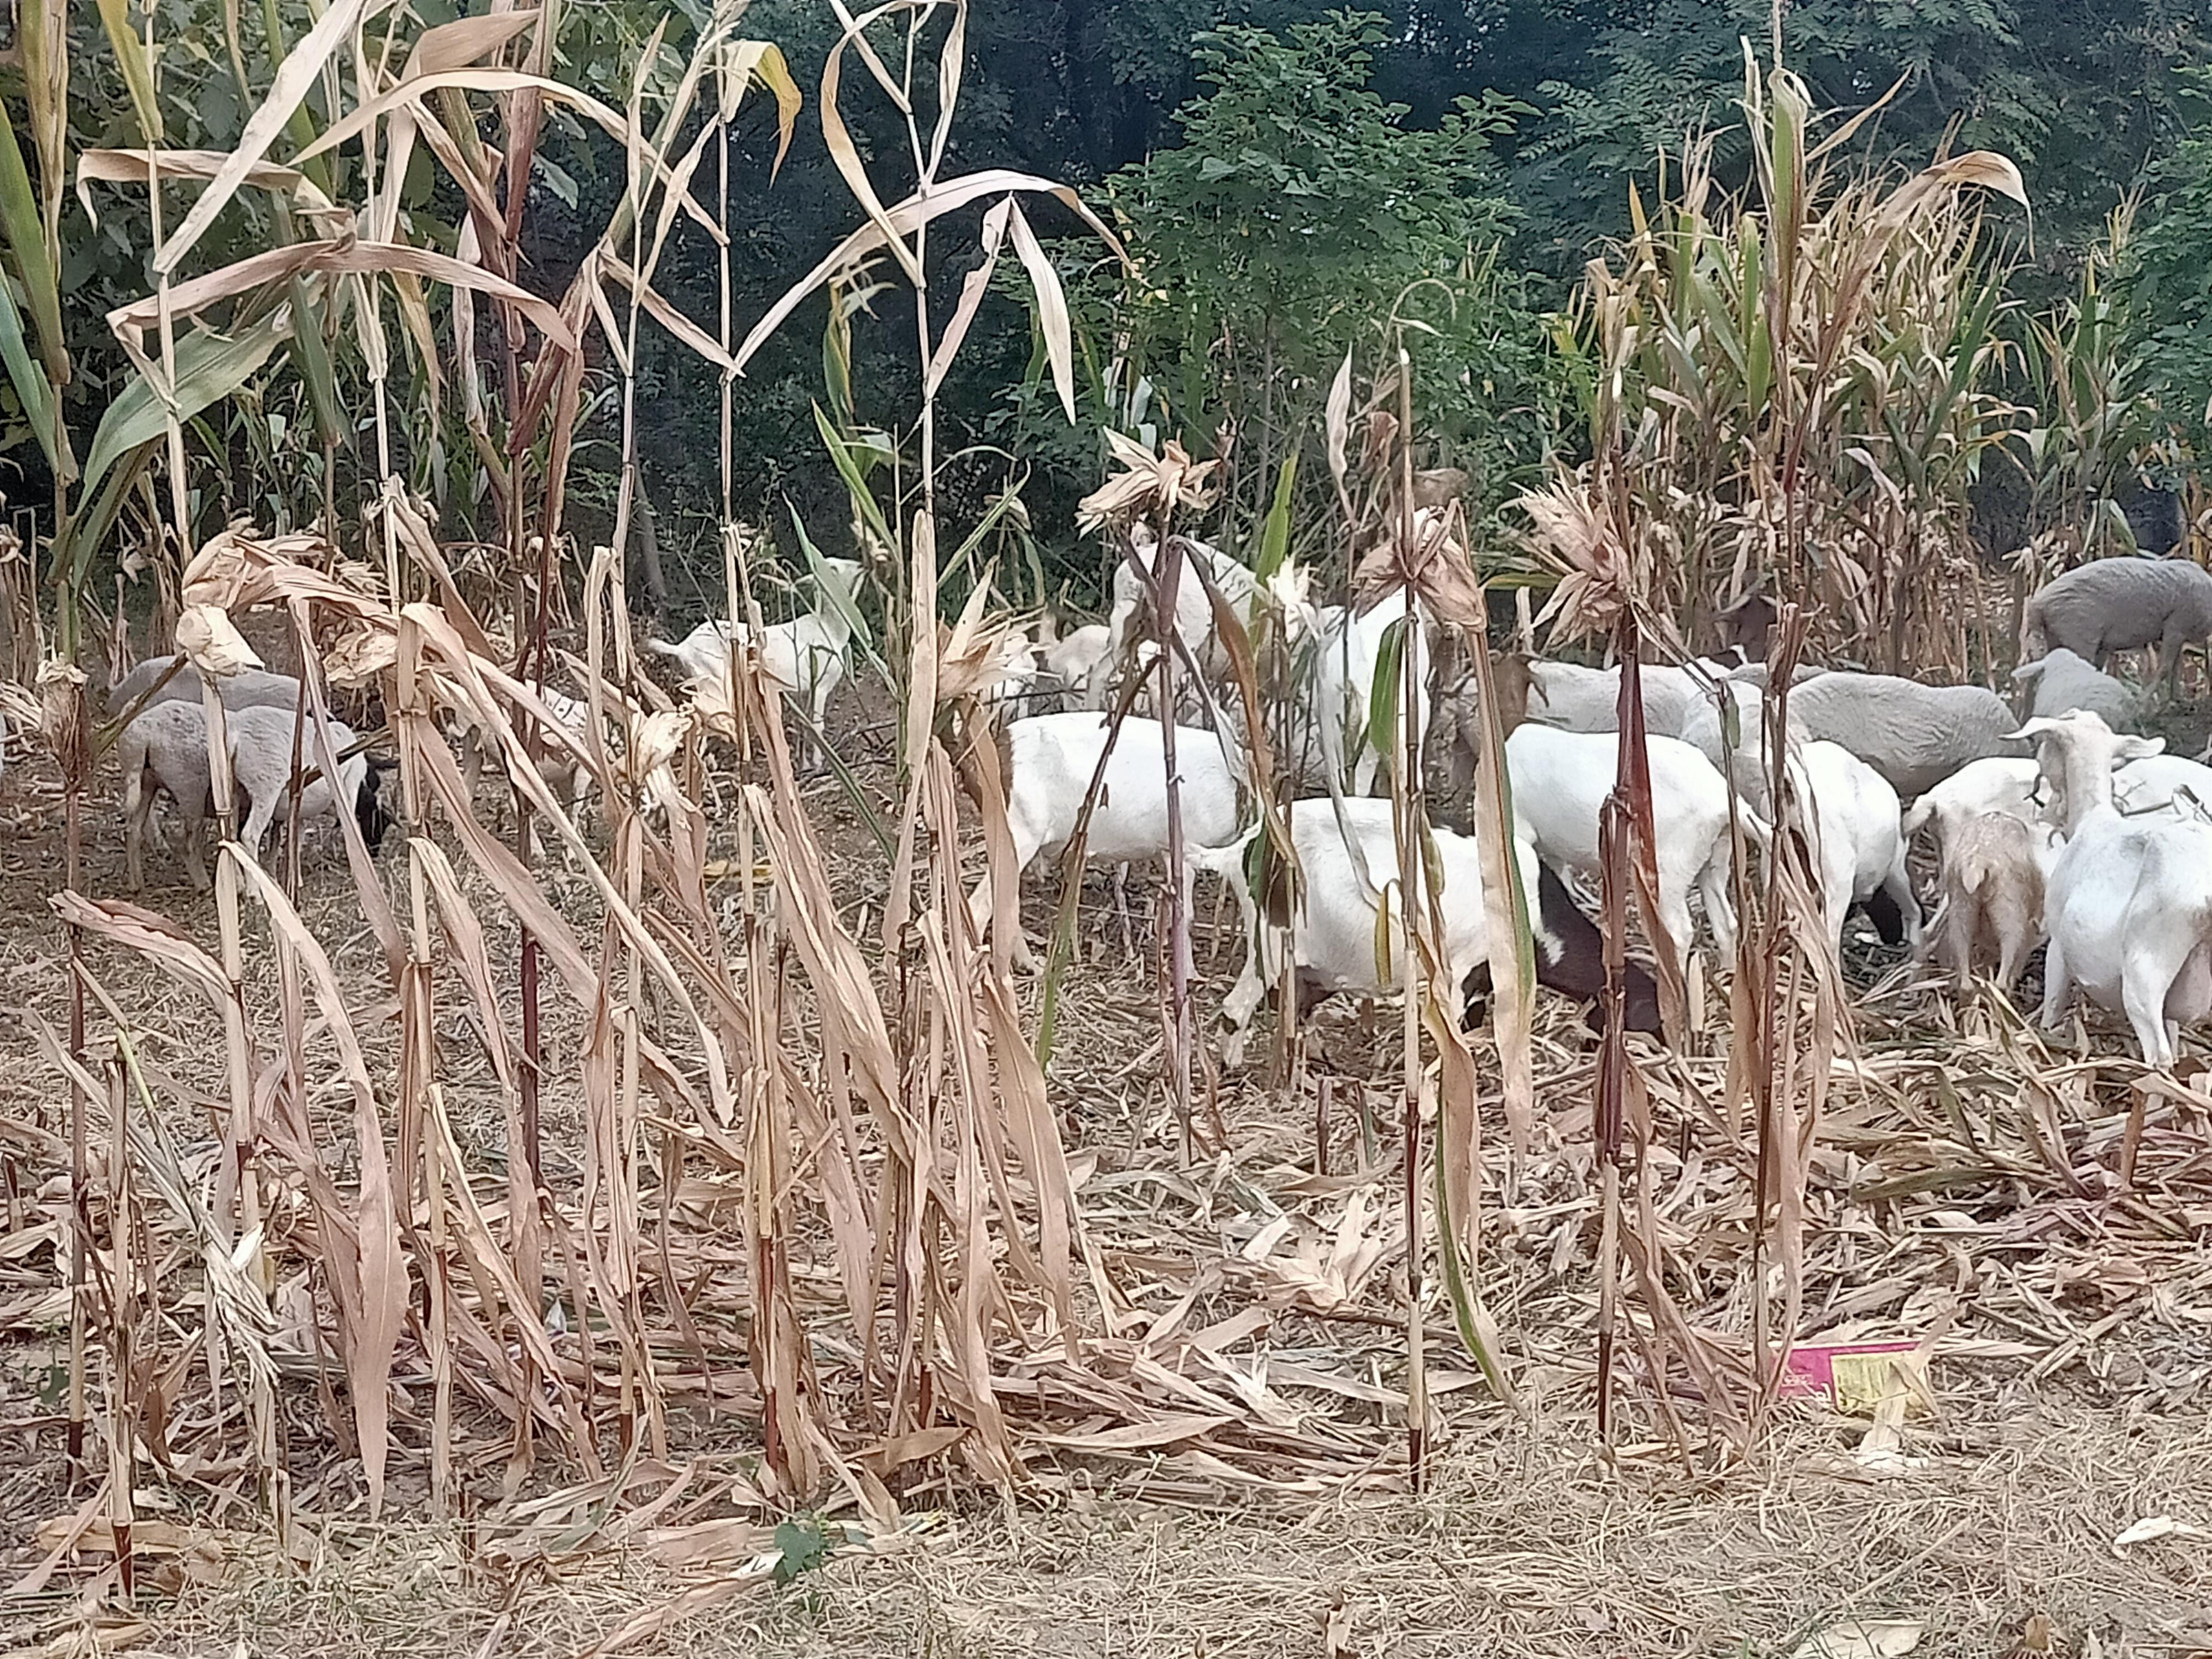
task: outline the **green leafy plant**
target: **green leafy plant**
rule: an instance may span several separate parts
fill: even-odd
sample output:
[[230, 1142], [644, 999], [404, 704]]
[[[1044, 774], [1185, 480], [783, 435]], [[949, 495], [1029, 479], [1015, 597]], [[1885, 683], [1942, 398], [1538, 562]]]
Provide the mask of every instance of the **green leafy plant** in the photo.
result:
[[1547, 439], [1540, 331], [1502, 248], [1518, 224], [1491, 149], [1521, 107], [1502, 98], [1457, 99], [1432, 127], [1419, 127], [1373, 86], [1376, 55], [1389, 37], [1379, 15], [1346, 10], [1277, 32], [1241, 24], [1201, 35], [1194, 57], [1204, 92], [1177, 115], [1183, 141], [1110, 178], [1108, 194], [1137, 267], [1128, 276], [1101, 264], [1077, 275], [1071, 294], [1097, 366], [1085, 389], [1091, 426], [1178, 437], [1193, 453], [1232, 459], [1237, 485], [1230, 505], [1241, 538], [1267, 515], [1282, 460], [1305, 451], [1300, 520], [1309, 529], [1335, 512], [1317, 451], [1326, 394], [1346, 346], [1378, 349], [1402, 336], [1416, 362], [1416, 423], [1441, 460], [1466, 468], [1475, 499], [1493, 504], [1540, 462]]
[[773, 1537], [779, 1555], [771, 1573], [772, 1582], [779, 1588], [787, 1587], [802, 1575], [816, 1571], [830, 1559], [832, 1544], [819, 1516], [810, 1514], [790, 1517], [777, 1524]]

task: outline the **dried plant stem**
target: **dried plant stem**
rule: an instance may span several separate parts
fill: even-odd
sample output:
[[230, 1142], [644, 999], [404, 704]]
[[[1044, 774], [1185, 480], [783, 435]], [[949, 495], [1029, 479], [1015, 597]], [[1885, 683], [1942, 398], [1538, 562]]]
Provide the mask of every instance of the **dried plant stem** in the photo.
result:
[[[1170, 1097], [1176, 1113], [1185, 1163], [1194, 1157], [1191, 981], [1194, 971], [1188, 929], [1184, 831], [1177, 757], [1174, 651], [1164, 648], [1158, 657], [1159, 690], [1166, 823], [1167, 874], [1164, 888], [1169, 1000], [1165, 1062]], [[1154, 616], [1164, 635], [1176, 614], [1173, 595], [1178, 592], [1182, 565], [1180, 542], [1163, 536], [1154, 559]]]
[[[86, 1478], [85, 1437], [87, 1414], [86, 1362], [89, 1314], [88, 1280], [91, 1221], [87, 1168], [87, 1103], [84, 1092], [72, 1073], [69, 1115], [70, 1219], [70, 1265], [71, 1313], [69, 1347], [69, 1381], [67, 1454], [71, 1485], [78, 1485]], [[82, 1066], [82, 992], [83, 969], [81, 959], [73, 963], [72, 979], [77, 993], [72, 999], [71, 1060]]]
[[[1626, 810], [1617, 794], [1608, 797], [1601, 814], [1600, 829], [1605, 992], [1607, 1021], [1596, 1073], [1592, 1134], [1601, 1180], [1601, 1230], [1597, 1258], [1598, 1309], [1595, 1349], [1595, 1431], [1601, 1445], [1612, 1446], [1613, 1388], [1620, 1269], [1621, 1194], [1620, 1160], [1623, 1097], [1626, 1088], [1625, 962], [1627, 927]], [[1664, 1388], [1664, 1377], [1656, 1377], [1654, 1385]]]
[[112, 1263], [108, 1324], [107, 1439], [110, 1446], [106, 1488], [108, 1518], [115, 1547], [118, 1580], [126, 1605], [135, 1594], [137, 1560], [131, 1544], [137, 1469], [134, 1452], [137, 1438], [131, 1412], [136, 1286], [141, 1260], [133, 1235], [128, 1104], [123, 1066], [116, 1060], [108, 1065], [108, 1110], [111, 1129], [108, 1158], [108, 1211]]

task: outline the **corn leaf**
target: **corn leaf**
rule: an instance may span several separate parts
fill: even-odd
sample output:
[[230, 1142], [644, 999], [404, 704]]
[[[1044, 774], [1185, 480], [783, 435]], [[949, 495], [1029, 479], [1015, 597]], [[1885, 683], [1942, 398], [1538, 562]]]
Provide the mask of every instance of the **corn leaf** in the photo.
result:
[[[344, 441], [347, 429], [339, 404], [333, 362], [324, 330], [320, 307], [304, 279], [295, 276], [289, 286], [292, 319], [291, 356], [307, 390], [321, 442], [334, 447]], [[466, 302], [457, 293], [456, 307]]]
[[40, 355], [52, 385], [67, 385], [69, 374], [57, 279], [42, 228], [37, 198], [14, 128], [4, 105], [0, 105], [0, 231], [15, 257], [37, 337]]
[[1394, 769], [1395, 764], [1407, 627], [1411, 611], [1387, 627], [1379, 642], [1366, 719], [1363, 723], [1367, 744]]
[[[548, 302], [487, 270], [433, 251], [394, 243], [351, 240], [302, 244], [266, 251], [172, 288], [167, 297], [172, 316], [189, 316], [207, 307], [252, 292], [265, 285], [308, 273], [414, 276], [484, 292], [523, 311], [549, 339], [569, 352], [578, 349], [574, 335], [559, 312]], [[108, 313], [109, 325], [131, 345], [159, 319], [161, 296], [150, 295]]]
[[352, 34], [365, 9], [367, 0], [335, 0], [281, 63], [268, 95], [248, 118], [236, 148], [155, 257], [155, 270], [165, 275], [174, 272], [276, 140], [324, 71], [325, 64]]
[[75, 459], [70, 455], [66, 430], [57, 427], [52, 389], [42, 368], [32, 360], [9, 283], [0, 278], [0, 362], [3, 362], [31, 428], [52, 467], [67, 481], [76, 477]]
[[852, 446], [832, 425], [819, 405], [814, 406], [817, 428], [856, 508], [860, 513], [881, 546], [892, 547], [897, 544], [867, 483]]
[[[198, 327], [176, 341], [174, 393], [178, 419], [187, 420], [239, 391], [263, 366], [293, 329], [289, 313], [279, 310], [235, 338]], [[133, 378], [109, 405], [98, 427], [84, 470], [83, 488], [93, 490], [120, 455], [166, 434], [168, 415], [151, 381], [142, 375]]]
[[1072, 188], [1036, 176], [993, 167], [967, 174], [933, 188], [924, 196], [909, 197], [886, 212], [886, 228], [872, 222], [849, 234], [815, 268], [788, 289], [750, 331], [735, 356], [739, 372], [787, 317], [815, 290], [885, 244], [981, 198], [1004, 191], [1042, 193], [1056, 197], [1079, 216], [1127, 264], [1127, 256], [1120, 242]]
[[965, 276], [959, 301], [933, 351], [923, 386], [924, 398], [934, 398], [952, 363], [995, 271], [1009, 218], [1015, 208], [1015, 198], [1010, 196], [984, 212], [981, 239], [982, 261]]
[[1281, 462], [1272, 505], [1262, 526], [1258, 557], [1253, 565], [1256, 579], [1263, 584], [1282, 567], [1289, 550], [1297, 454], [1294, 448]]
[[888, 246], [908, 281], [920, 288], [925, 280], [913, 251], [903, 243], [904, 231], [894, 226], [869, 176], [838, 106], [842, 60], [845, 47], [857, 39], [862, 27], [880, 13], [872, 12], [859, 23], [846, 16], [844, 33], [826, 57], [820, 88], [820, 120], [826, 149], [845, 184], [879, 235], [878, 246]]
[[1036, 299], [1040, 329], [1062, 407], [1070, 423], [1076, 420], [1073, 380], [1071, 322], [1064, 290], [1058, 275], [1014, 198], [1011, 198], [1011, 223], [1015, 249], [1030, 276]]
[[128, 0], [98, 0], [98, 8], [109, 43], [120, 66], [141, 134], [148, 144], [159, 144], [163, 136], [163, 126], [155, 91], [155, 77], [143, 40], [132, 26]]

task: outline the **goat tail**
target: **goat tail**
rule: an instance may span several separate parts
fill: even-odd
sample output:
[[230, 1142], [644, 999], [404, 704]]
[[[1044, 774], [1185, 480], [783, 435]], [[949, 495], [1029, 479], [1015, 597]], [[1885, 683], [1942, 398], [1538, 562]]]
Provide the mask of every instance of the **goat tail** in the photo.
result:
[[1923, 793], [1916, 799], [1912, 806], [1905, 812], [1900, 821], [1900, 832], [1907, 841], [1931, 819], [1934, 814], [1935, 805], [1930, 794]]
[[1962, 896], [1977, 896], [1995, 872], [1991, 861], [1984, 856], [1979, 849], [1971, 844], [1960, 849], [1950, 866], [1950, 881]]
[[1747, 838], [1762, 851], [1771, 847], [1772, 832], [1771, 825], [1751, 807], [1748, 802], [1739, 800], [1738, 811]]

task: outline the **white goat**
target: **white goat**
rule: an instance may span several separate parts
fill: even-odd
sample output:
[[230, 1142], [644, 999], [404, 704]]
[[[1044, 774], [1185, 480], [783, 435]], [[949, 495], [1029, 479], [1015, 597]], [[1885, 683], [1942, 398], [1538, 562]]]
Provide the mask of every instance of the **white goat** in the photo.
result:
[[[1182, 537], [1182, 565], [1171, 601], [1174, 627], [1194, 661], [1206, 673], [1218, 676], [1226, 668], [1226, 657], [1219, 644], [1212, 604], [1205, 586], [1193, 567], [1202, 565], [1240, 622], [1249, 625], [1258, 588], [1251, 570], [1206, 543]], [[1106, 659], [1107, 672], [1115, 675], [1132, 671], [1127, 660], [1139, 610], [1146, 599], [1148, 578], [1159, 549], [1150, 531], [1139, 524], [1133, 532], [1131, 552], [1115, 567]]]
[[2098, 713], [2114, 731], [2131, 726], [2140, 714], [2141, 700], [2132, 689], [2063, 646], [2054, 647], [2039, 659], [2019, 665], [2011, 676], [2014, 685], [2029, 688], [2033, 696], [2028, 714], [2037, 718], [2053, 718], [2081, 708]]
[[[1297, 913], [1290, 932], [1263, 924], [1245, 879], [1243, 862], [1257, 826], [1225, 847], [1193, 848], [1188, 861], [1222, 878], [1238, 901], [1248, 945], [1243, 970], [1222, 1006], [1230, 1036], [1222, 1048], [1226, 1064], [1241, 1063], [1251, 1015], [1280, 977], [1285, 945], [1292, 949], [1300, 1012], [1339, 991], [1370, 997], [1396, 990], [1403, 981], [1407, 958], [1392, 802], [1348, 796], [1340, 803], [1319, 797], [1291, 802], [1288, 811], [1291, 839], [1303, 877]], [[1529, 904], [1540, 982], [1583, 1002], [1602, 994], [1603, 939], [1595, 924], [1576, 907], [1563, 884], [1524, 848], [1518, 854]], [[1433, 827], [1448, 981], [1442, 989], [1447, 1006], [1462, 1012], [1470, 974], [1487, 961], [1487, 928], [1478, 842], [1474, 837]], [[1653, 1033], [1661, 1029], [1656, 984], [1643, 966], [1630, 961], [1623, 971], [1628, 1028]], [[1378, 923], [1385, 895], [1389, 898], [1393, 956], [1386, 979], [1377, 969]], [[1590, 1016], [1593, 1025], [1602, 1029], [1602, 1005]]]
[[[1256, 829], [1224, 847], [1194, 847], [1188, 862], [1221, 876], [1238, 898], [1249, 946], [1241, 974], [1224, 1000], [1222, 1014], [1230, 1032], [1220, 1050], [1226, 1065], [1241, 1064], [1252, 1014], [1280, 977], [1285, 946], [1293, 940], [1301, 1008], [1340, 990], [1370, 996], [1397, 989], [1405, 981], [1407, 946], [1391, 801], [1355, 796], [1344, 799], [1340, 830], [1335, 804], [1325, 798], [1295, 801], [1290, 807], [1291, 835], [1304, 882], [1289, 941], [1279, 928], [1263, 925], [1245, 882], [1241, 864]], [[1438, 828], [1431, 831], [1442, 884], [1444, 964], [1439, 995], [1455, 1018], [1463, 1009], [1467, 978], [1488, 955], [1480, 856], [1475, 839]], [[1391, 956], [1387, 977], [1378, 973], [1378, 940], [1386, 935], [1379, 917], [1387, 897]]]
[[1111, 644], [1110, 631], [1106, 624], [1091, 623], [1039, 647], [1039, 654], [1044, 672], [1053, 677], [1078, 708], [1096, 708], [1103, 699], [1106, 676], [1102, 668], [1109, 660]]
[[2175, 1060], [2179, 1027], [2212, 1013], [2212, 824], [2123, 819], [2113, 806], [2114, 763], [2157, 753], [2161, 742], [2113, 734], [2098, 714], [2080, 710], [2060, 718], [2027, 721], [2021, 735], [2046, 738], [2045, 762], [2063, 772], [2069, 842], [2053, 869], [2045, 900], [2051, 940], [2045, 961], [2042, 1024], [2049, 1030], [2063, 1024], [2077, 988], [2101, 1006], [2125, 1012], [2147, 1065], [2168, 1069]]
[[[1334, 606], [1319, 618], [1315, 669], [1317, 740], [1326, 773], [1360, 797], [1371, 794], [1384, 755], [1374, 742], [1370, 720], [1373, 695], [1385, 635], [1408, 615], [1405, 588], [1393, 588], [1364, 616]], [[1418, 660], [1420, 672], [1413, 690], [1417, 722], [1425, 732], [1429, 703], [1426, 677], [1429, 662], [1425, 650], [1415, 654], [1401, 650], [1401, 664]], [[1407, 741], [1401, 687], [1391, 729], [1395, 732], [1394, 765], [1403, 765]], [[1417, 605], [1413, 627], [1425, 625]], [[1348, 761], [1352, 776], [1345, 778]]]
[[[811, 611], [763, 629], [757, 645], [762, 673], [786, 699], [803, 704], [815, 734], [822, 734], [827, 702], [844, 677], [851, 628], [848, 617], [860, 582], [862, 567], [856, 560], [823, 560], [817, 586], [824, 588]], [[647, 650], [677, 661], [688, 682], [711, 681], [726, 677], [732, 648], [748, 639], [750, 629], [725, 619], [712, 619], [698, 625], [682, 641], [672, 644], [653, 637], [645, 641]]]
[[[1723, 953], [1734, 948], [1735, 917], [1727, 889], [1730, 867], [1729, 787], [1711, 763], [1688, 744], [1671, 737], [1649, 736], [1646, 749], [1651, 782], [1660, 923], [1670, 937], [1679, 958], [1686, 963], [1692, 942], [1688, 894], [1693, 884], [1702, 894], [1709, 923]], [[1573, 733], [1524, 722], [1514, 729], [1504, 744], [1517, 840], [1553, 866], [1596, 879], [1600, 876], [1599, 822], [1602, 804], [1615, 785], [1618, 735]]]
[[2124, 817], [2140, 818], [2154, 816], [2175, 822], [2212, 822], [2212, 767], [2179, 757], [2158, 753], [2122, 765], [2112, 775], [2113, 805]]
[[[1057, 853], [1071, 839], [1106, 745], [1110, 717], [1091, 710], [1015, 720], [1004, 729], [1002, 767], [1016, 880], [1040, 853]], [[1124, 720], [1115, 738], [1087, 830], [1086, 857], [1091, 860], [1164, 860], [1168, 849], [1164, 738], [1158, 722], [1133, 718]], [[1228, 841], [1238, 830], [1237, 770], [1218, 734], [1178, 726], [1176, 734], [1180, 806], [1187, 847], [1209, 846]], [[970, 917], [980, 939], [993, 921], [991, 881], [987, 872], [969, 896]], [[1027, 966], [1031, 958], [1016, 921], [1012, 959]], [[1181, 876], [1188, 897], [1188, 868]]]
[[1902, 831], [1908, 838], [1932, 821], [1941, 841], [1948, 844], [1959, 824], [1984, 813], [2001, 813], [2033, 826], [2045, 819], [2042, 771], [2034, 759], [1990, 756], [1970, 763], [1919, 795], [1902, 821]]
[[[537, 768], [549, 788], [568, 796], [572, 816], [582, 808], [594, 783], [591, 768], [549, 737], [541, 737]], [[486, 763], [505, 775], [505, 751], [496, 735], [482, 731], [473, 719], [463, 713], [456, 736], [464, 751], [465, 785], [471, 799]], [[580, 744], [587, 739], [591, 718], [589, 704], [546, 686], [532, 687], [561, 726]], [[619, 744], [611, 744], [611, 752], [620, 753]]]
[[171, 796], [183, 826], [186, 867], [194, 888], [205, 891], [210, 883], [204, 860], [204, 823], [210, 807], [210, 785], [207, 731], [204, 709], [198, 702], [164, 699], [150, 704], [123, 729], [117, 744], [123, 782], [128, 884], [132, 891], [143, 890], [143, 844], [157, 791]]
[[1905, 843], [1896, 793], [1872, 768], [1833, 742], [1813, 742], [1800, 745], [1790, 761], [1794, 786], [1808, 816], [1821, 885], [1824, 925], [1839, 959], [1844, 922], [1854, 904], [1863, 905], [1885, 943], [1919, 945], [1920, 914], [1905, 864]]

